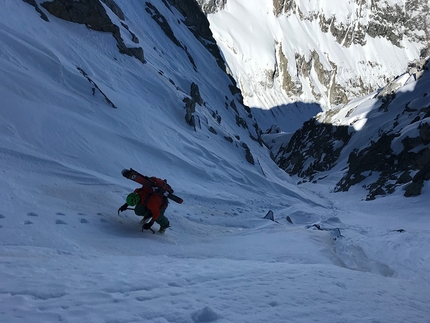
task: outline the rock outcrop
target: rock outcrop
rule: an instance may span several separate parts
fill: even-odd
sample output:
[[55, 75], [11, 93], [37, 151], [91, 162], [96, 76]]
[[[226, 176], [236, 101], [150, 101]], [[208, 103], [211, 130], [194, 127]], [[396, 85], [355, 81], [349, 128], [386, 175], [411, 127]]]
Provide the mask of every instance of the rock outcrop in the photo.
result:
[[[143, 63], [145, 62], [143, 49], [140, 47], [127, 47], [124, 42], [123, 38], [121, 36], [120, 27], [112, 22], [100, 0], [83, 0], [79, 1], [67, 0], [54, 0], [49, 2], [44, 2], [40, 5], [47, 10], [51, 14], [59, 18], [69, 21], [81, 24], [85, 24], [88, 28], [99, 31], [112, 33], [117, 42], [117, 46], [120, 52], [127, 55], [135, 57]], [[120, 19], [124, 20], [124, 15], [122, 11], [114, 1], [115, 0], [105, 0], [103, 1]], [[123, 26], [128, 29], [127, 25], [123, 23]]]
[[[182, 0], [168, 0], [170, 4], [178, 9], [185, 18], [184, 22], [197, 39], [201, 42], [216, 59], [218, 64], [222, 70], [226, 71], [227, 67], [214, 38], [207, 19], [205, 15], [205, 9], [213, 8], [217, 8], [227, 1], [225, 0], [221, 0], [221, 4], [214, 0], [210, 1], [207, 5], [201, 1], [199, 3], [194, 1]], [[203, 6], [203, 10], [199, 5]], [[235, 84], [236, 82], [232, 79]]]
[[27, 3], [28, 3], [33, 6], [34, 6], [36, 10], [40, 15], [41, 18], [46, 21], [49, 22], [49, 20], [45, 13], [42, 12], [39, 7], [35, 0], [22, 0]]
[[[375, 94], [373, 98], [363, 101], [362, 105], [350, 105], [324, 112], [304, 124], [292, 137], [290, 141], [274, 153], [277, 164], [291, 175], [297, 175], [305, 181], [318, 181], [333, 175], [329, 173], [337, 166], [336, 174], [342, 174], [334, 188], [335, 192], [348, 191], [353, 185], [360, 185], [368, 191], [366, 199], [371, 200], [395, 192], [400, 186], [404, 191], [404, 196], [408, 197], [420, 195], [424, 186], [424, 182], [430, 180], [430, 72], [425, 67], [425, 60], [411, 63], [407, 73], [399, 77]], [[371, 106], [368, 113], [363, 113], [363, 106]]]
[[314, 118], [304, 123], [303, 127], [298, 130], [293, 136], [287, 145], [282, 147], [278, 152], [275, 158], [279, 167], [291, 175], [297, 175], [313, 182], [315, 176], [320, 172], [327, 171], [333, 168], [336, 163], [341, 151], [349, 142], [351, 135], [348, 130], [348, 127], [337, 127], [330, 124], [320, 123]]

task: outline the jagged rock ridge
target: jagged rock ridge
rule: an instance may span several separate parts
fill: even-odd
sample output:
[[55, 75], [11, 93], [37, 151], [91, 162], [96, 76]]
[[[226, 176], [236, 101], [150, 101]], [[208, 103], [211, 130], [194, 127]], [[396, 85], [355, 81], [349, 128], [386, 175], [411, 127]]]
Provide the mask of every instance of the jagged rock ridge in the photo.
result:
[[[143, 63], [145, 62], [143, 49], [140, 47], [130, 47], [126, 46], [121, 35], [121, 30], [119, 26], [114, 24], [100, 1], [88, 0], [75, 1], [71, 0], [54, 0], [50, 2], [44, 2], [40, 5], [47, 10], [51, 14], [59, 18], [76, 23], [85, 24], [88, 28], [99, 31], [112, 33], [113, 37], [116, 39], [118, 48], [121, 53], [136, 57], [138, 59]], [[113, 0], [102, 0], [121, 20], [124, 20], [124, 15], [120, 8], [116, 4]], [[131, 32], [126, 24], [122, 22], [122, 26], [131, 33], [133, 42], [140, 43], [136, 36]]]

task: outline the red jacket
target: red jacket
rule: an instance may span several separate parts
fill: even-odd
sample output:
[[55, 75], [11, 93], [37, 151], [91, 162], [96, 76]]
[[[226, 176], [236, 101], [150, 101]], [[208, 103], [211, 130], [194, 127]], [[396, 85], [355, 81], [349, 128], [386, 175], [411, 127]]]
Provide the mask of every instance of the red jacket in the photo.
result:
[[158, 218], [161, 210], [166, 208], [167, 204], [165, 200], [166, 199], [163, 195], [155, 193], [150, 187], [143, 187], [141, 188], [135, 189], [135, 191], [134, 192], [139, 194], [140, 198], [139, 204], [144, 205], [151, 211], [152, 215], [152, 218], [155, 222]]

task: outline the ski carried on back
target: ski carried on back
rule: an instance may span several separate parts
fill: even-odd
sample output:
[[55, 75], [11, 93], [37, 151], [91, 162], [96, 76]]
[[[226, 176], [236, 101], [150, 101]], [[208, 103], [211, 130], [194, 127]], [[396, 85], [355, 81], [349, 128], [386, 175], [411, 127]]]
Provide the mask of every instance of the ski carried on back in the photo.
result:
[[154, 177], [148, 177], [139, 173], [139, 172], [131, 168], [129, 169], [123, 169], [121, 174], [125, 177], [134, 181], [146, 187], [156, 187], [163, 192], [167, 192], [167, 197], [173, 201], [180, 204], [183, 202], [183, 199], [173, 194], [173, 190], [166, 180], [164, 180]]

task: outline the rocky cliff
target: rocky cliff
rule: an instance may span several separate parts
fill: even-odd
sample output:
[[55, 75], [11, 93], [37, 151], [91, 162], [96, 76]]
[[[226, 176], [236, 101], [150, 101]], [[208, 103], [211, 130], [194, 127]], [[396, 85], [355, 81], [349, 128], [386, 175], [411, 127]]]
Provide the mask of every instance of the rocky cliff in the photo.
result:
[[425, 181], [430, 181], [430, 78], [429, 65], [424, 59], [413, 63], [405, 74], [401, 75], [384, 88], [365, 98], [355, 100], [341, 108], [323, 112], [316, 117], [308, 121], [292, 136], [291, 140], [274, 153], [278, 165], [291, 175], [296, 175], [304, 181], [323, 181], [328, 177], [336, 179], [337, 183], [333, 189], [338, 192], [347, 191], [354, 185], [360, 185], [368, 191], [366, 199], [371, 200], [377, 197], [392, 193], [397, 189], [403, 189], [405, 197], [415, 196], [421, 194]]

